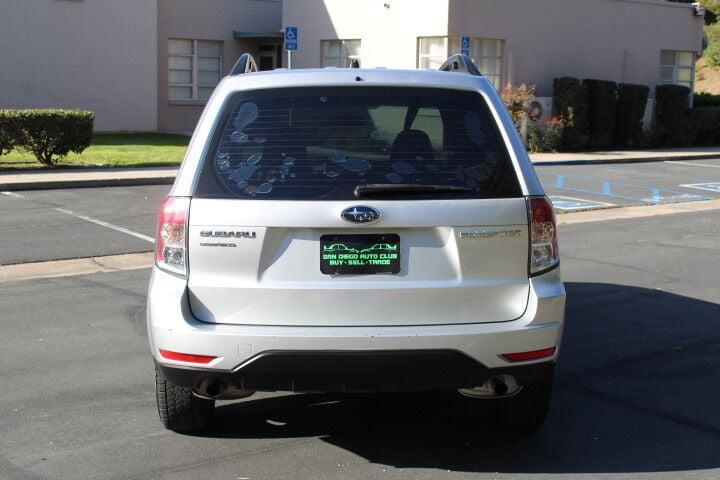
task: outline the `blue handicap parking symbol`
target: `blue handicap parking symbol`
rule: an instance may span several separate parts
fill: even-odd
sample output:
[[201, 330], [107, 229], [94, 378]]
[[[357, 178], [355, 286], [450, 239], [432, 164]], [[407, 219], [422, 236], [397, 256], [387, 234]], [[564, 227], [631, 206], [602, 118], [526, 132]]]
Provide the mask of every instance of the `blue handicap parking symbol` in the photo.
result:
[[285, 46], [286, 50], [294, 51], [298, 49], [298, 27], [289, 26], [285, 28]]
[[720, 182], [715, 182], [711, 183], [688, 184], [680, 185], [681, 187], [690, 188], [720, 193]]
[[471, 40], [470, 37], [464, 36], [462, 37], [461, 38], [461, 54], [468, 56], [470, 55]]
[[554, 207], [559, 210], [583, 210], [612, 207], [617, 206], [613, 204], [589, 200], [575, 198], [562, 196], [551, 196], [550, 199]]

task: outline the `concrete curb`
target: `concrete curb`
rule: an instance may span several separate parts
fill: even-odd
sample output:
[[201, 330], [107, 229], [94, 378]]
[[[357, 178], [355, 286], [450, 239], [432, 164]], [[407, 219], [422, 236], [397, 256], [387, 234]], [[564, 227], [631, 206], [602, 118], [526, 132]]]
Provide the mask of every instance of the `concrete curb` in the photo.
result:
[[125, 168], [111, 169], [105, 168], [76, 170], [68, 169], [49, 171], [37, 170], [33, 171], [5, 172], [0, 172], [0, 191], [8, 191], [99, 187], [149, 185], [173, 184], [177, 173], [177, 167], [164, 168], [150, 167], [143, 168]]
[[41, 278], [52, 278], [87, 274], [113, 272], [149, 268], [153, 265], [154, 257], [153, 251], [144, 253], [124, 254], [74, 259], [47, 261], [0, 266], [0, 283]]
[[672, 156], [625, 157], [586, 159], [550, 160], [543, 160], [531, 161], [534, 166], [571, 165], [615, 164], [650, 163], [655, 162], [693, 160], [714, 159], [720, 158], [720, 153], [693, 154]]
[[174, 183], [175, 177], [164, 177], [122, 178], [87, 179], [47, 181], [7, 183], [0, 183], [0, 191], [43, 190], [57, 189], [80, 188], [106, 187], [123, 186], [161, 185]]

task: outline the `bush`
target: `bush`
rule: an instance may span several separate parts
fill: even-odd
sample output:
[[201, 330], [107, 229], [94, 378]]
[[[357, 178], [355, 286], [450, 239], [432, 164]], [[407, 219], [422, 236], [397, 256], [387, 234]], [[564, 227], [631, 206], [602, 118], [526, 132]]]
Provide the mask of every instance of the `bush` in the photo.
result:
[[523, 85], [518, 86], [507, 85], [502, 91], [502, 98], [516, 126], [519, 130], [521, 126], [523, 117], [529, 110], [530, 101], [534, 98], [536, 90], [534, 85]]
[[716, 24], [705, 27], [705, 33], [709, 43], [708, 47], [702, 54], [704, 58], [706, 58], [708, 65], [712, 67], [716, 67], [720, 66], [720, 24]]
[[561, 117], [555, 117], [542, 122], [533, 123], [529, 126], [528, 133], [528, 143], [531, 151], [536, 153], [543, 152], [558, 152], [561, 148], [563, 132], [565, 127], [565, 123]]
[[17, 122], [16, 118], [8, 113], [8, 111], [0, 110], [0, 156], [10, 152], [14, 147], [18, 137]]
[[713, 107], [715, 106], [720, 107], [720, 95], [702, 92], [703, 93], [697, 93], [694, 95], [694, 99], [693, 103], [694, 107]]
[[640, 146], [644, 143], [643, 120], [647, 104], [649, 93], [649, 87], [641, 85], [625, 84], [620, 84], [618, 89], [617, 110], [617, 114], [615, 126], [615, 145], [623, 147], [636, 147]]
[[52, 166], [55, 160], [66, 155], [71, 152], [80, 153], [90, 145], [93, 132], [94, 112], [74, 110], [46, 109], [48, 110], [7, 110], [2, 113], [9, 121], [15, 125], [16, 134], [15, 145], [33, 153], [38, 161], [47, 166]]
[[588, 147], [587, 113], [588, 108], [587, 101], [587, 88], [581, 84], [578, 79], [570, 77], [564, 77], [553, 80], [553, 115], [564, 119], [565, 127], [562, 131], [561, 150], [582, 150]]
[[688, 87], [677, 85], [658, 85], [655, 89], [655, 130], [653, 136], [653, 143], [659, 146], [686, 146], [692, 144], [692, 139], [688, 137], [688, 129], [683, 127], [687, 119], [688, 106], [690, 91]]
[[588, 106], [588, 121], [589, 145], [591, 149], [603, 149], [613, 147], [613, 138], [617, 113], [617, 83], [603, 80], [587, 79], [583, 83], [587, 86]]
[[709, 146], [720, 145], [720, 107], [702, 107], [700, 108], [693, 108], [686, 113], [686, 118], [683, 131], [684, 137], [689, 144], [695, 146]]

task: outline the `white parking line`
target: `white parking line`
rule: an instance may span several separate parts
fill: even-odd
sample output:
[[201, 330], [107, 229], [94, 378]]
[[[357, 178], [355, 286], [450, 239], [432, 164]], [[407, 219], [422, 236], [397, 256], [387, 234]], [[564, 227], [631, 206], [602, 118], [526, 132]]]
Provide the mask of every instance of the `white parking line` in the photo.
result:
[[1, 194], [12, 197], [23, 199], [27, 198], [22, 195], [12, 192], [6, 191], [2, 191]]
[[664, 162], [670, 164], [687, 165], [698, 166], [712, 168], [720, 168], [720, 165], [709, 165], [697, 163], [682, 161], [666, 161]]
[[[84, 215], [59, 207], [51, 207], [56, 211], [102, 226], [127, 234], [154, 244], [155, 242], [154, 238], [129, 229], [106, 222], [102, 220]], [[22, 195], [7, 191], [2, 191], [1, 194], [12, 197], [32, 201], [29, 198]]]
[[720, 182], [707, 182], [709, 183], [686, 184], [678, 185], [681, 187], [696, 189], [714, 192], [716, 193], [720, 193]]
[[53, 210], [69, 215], [109, 228], [113, 229], [120, 232], [125, 233], [149, 242], [151, 243], [155, 243], [155, 241], [152, 237], [112, 224], [98, 219], [73, 212], [69, 210], [62, 208], [58, 207]]

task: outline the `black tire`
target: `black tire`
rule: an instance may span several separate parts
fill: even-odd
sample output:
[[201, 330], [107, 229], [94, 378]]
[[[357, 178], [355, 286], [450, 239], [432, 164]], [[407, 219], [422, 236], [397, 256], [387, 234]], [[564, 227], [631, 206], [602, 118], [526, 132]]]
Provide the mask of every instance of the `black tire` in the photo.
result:
[[205, 399], [195, 396], [190, 388], [178, 386], [166, 380], [156, 370], [155, 374], [156, 382], [156, 395], [159, 417], [164, 426], [168, 429], [177, 432], [198, 432], [204, 430], [212, 417], [215, 405], [214, 400]]
[[549, 368], [542, 378], [534, 382], [523, 385], [522, 389], [516, 395], [507, 398], [488, 401], [491, 412], [491, 425], [505, 431], [531, 433], [540, 429], [544, 423], [550, 409], [553, 386], [553, 370]]

